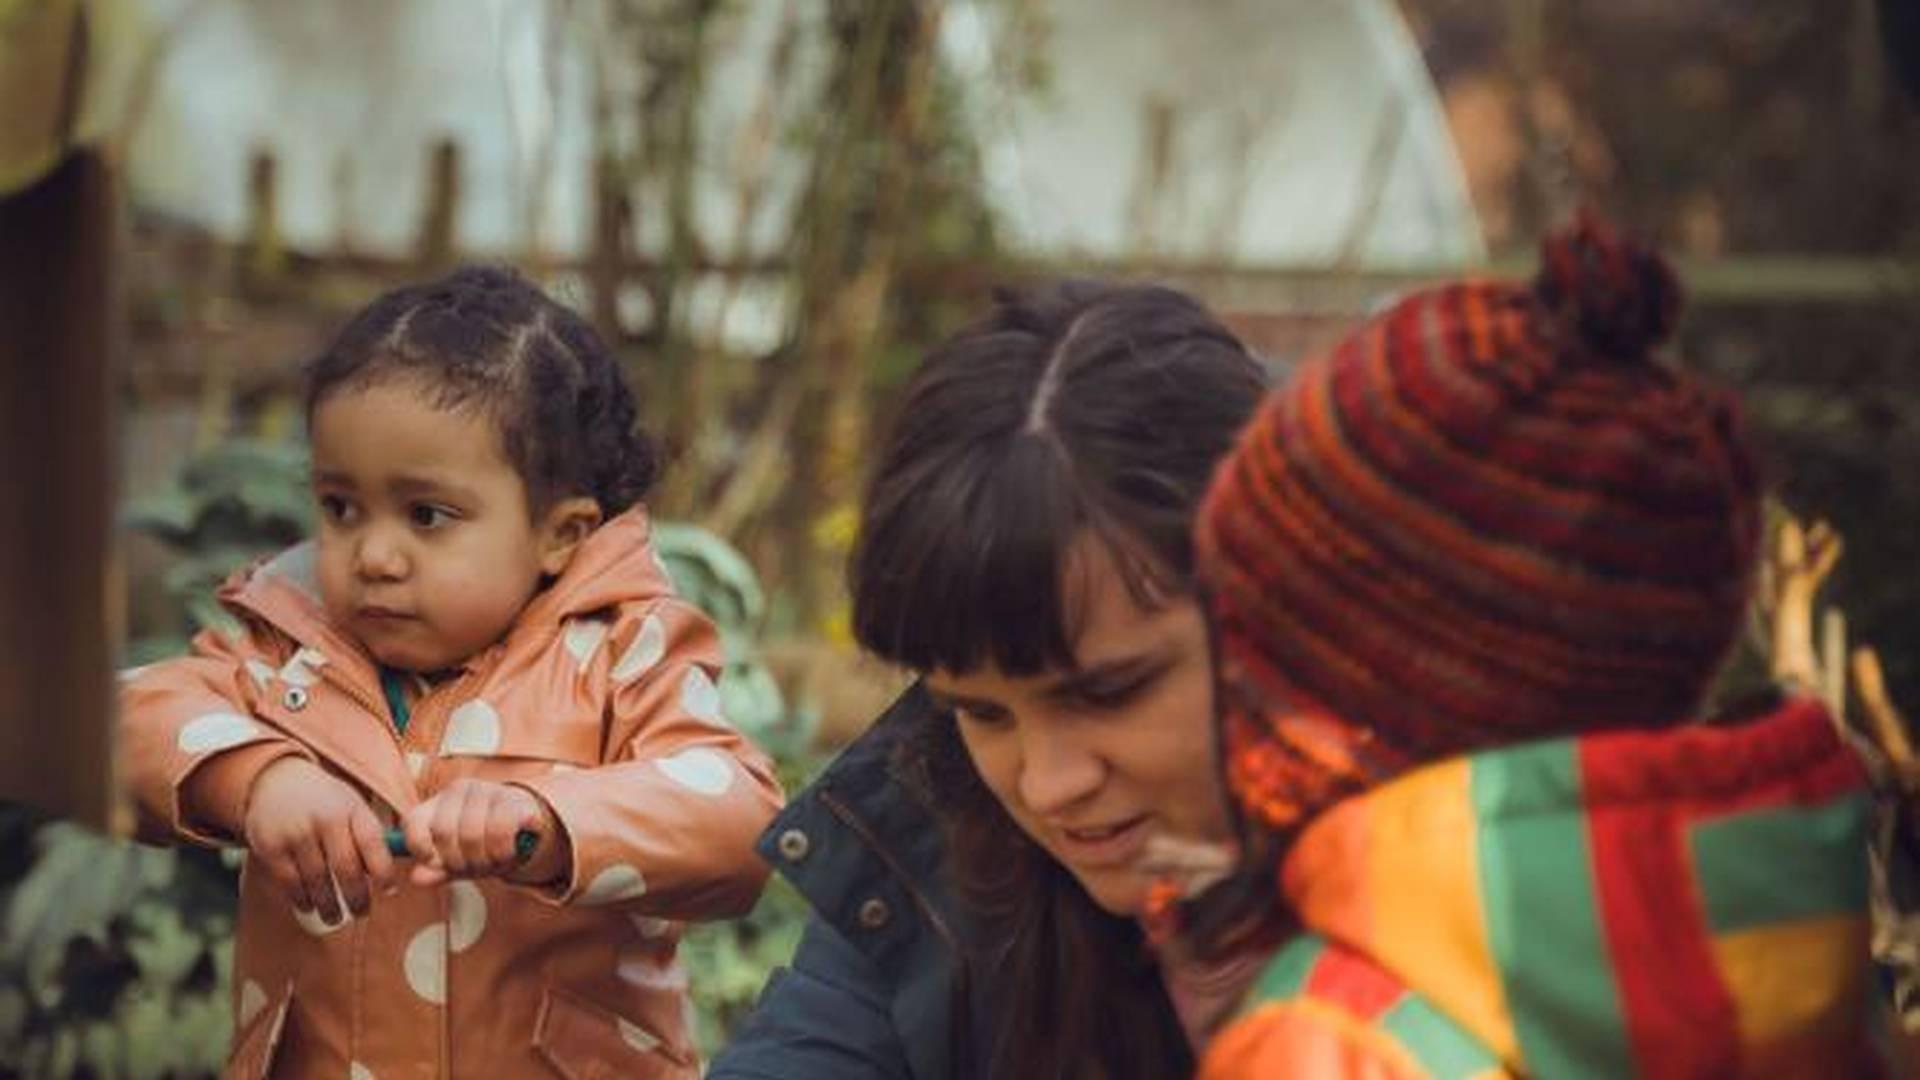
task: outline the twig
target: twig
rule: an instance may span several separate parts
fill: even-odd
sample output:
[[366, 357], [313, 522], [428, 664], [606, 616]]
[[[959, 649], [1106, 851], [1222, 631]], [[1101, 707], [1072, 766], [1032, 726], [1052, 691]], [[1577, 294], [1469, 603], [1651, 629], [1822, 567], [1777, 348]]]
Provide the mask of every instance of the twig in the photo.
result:
[[1920, 787], [1920, 765], [1916, 764], [1914, 751], [1904, 718], [1887, 692], [1881, 663], [1875, 650], [1864, 647], [1853, 650], [1851, 667], [1854, 691], [1867, 722], [1868, 735], [1885, 756], [1904, 791], [1910, 794]]

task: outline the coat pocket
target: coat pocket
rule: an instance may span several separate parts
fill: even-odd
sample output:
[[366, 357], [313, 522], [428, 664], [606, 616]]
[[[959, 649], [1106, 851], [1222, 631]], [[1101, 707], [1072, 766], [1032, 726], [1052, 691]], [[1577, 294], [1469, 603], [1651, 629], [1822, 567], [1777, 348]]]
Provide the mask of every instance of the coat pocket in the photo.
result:
[[[293, 999], [291, 983], [277, 997], [254, 1010], [235, 1033], [235, 1039], [222, 1074], [223, 1080], [266, 1080], [271, 1074]], [[246, 1004], [243, 992], [243, 1009]]]
[[550, 987], [543, 996], [534, 1036], [535, 1050], [557, 1074], [570, 1080], [610, 1080], [617, 1077], [634, 1077], [646, 1080], [694, 1080], [700, 1075], [696, 1064], [645, 1027], [571, 993]]

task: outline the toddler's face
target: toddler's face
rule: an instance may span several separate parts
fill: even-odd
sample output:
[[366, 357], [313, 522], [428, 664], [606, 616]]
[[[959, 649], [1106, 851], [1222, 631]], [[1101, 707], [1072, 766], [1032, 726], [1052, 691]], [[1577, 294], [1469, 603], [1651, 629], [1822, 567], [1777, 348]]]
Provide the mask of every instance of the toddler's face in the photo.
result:
[[319, 507], [318, 564], [320, 587], [330, 617], [366, 647], [382, 665], [413, 671], [434, 671], [458, 664], [501, 639], [538, 587], [542, 573], [557, 573], [565, 562], [548, 527], [530, 520], [525, 485], [505, 456], [492, 420], [482, 412], [438, 409], [404, 377], [340, 391], [322, 400], [312, 415], [313, 490]]

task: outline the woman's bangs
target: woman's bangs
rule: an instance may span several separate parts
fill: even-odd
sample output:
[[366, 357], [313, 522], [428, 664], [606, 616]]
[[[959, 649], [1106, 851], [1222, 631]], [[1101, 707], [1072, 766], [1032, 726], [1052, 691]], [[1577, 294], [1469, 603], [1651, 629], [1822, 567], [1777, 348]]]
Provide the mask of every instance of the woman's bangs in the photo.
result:
[[863, 540], [854, 616], [856, 635], [865, 649], [914, 670], [972, 671], [987, 662], [1010, 674], [1026, 674], [1072, 664], [1072, 615], [1063, 596], [1062, 567], [1086, 519], [1065, 464], [1043, 438], [1018, 439], [990, 469], [933, 468], [925, 483], [868, 521], [873, 534]]

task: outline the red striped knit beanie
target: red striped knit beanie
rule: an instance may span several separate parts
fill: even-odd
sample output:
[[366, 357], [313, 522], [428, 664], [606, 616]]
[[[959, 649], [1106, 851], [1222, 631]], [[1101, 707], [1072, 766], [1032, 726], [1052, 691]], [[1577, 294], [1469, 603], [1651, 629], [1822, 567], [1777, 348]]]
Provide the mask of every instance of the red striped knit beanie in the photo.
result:
[[1755, 464], [1734, 397], [1656, 363], [1652, 352], [1673, 330], [1680, 289], [1665, 263], [1588, 216], [1544, 243], [1544, 267], [1532, 286], [1467, 281], [1409, 296], [1307, 365], [1269, 397], [1215, 477], [1196, 524], [1199, 571], [1216, 631], [1224, 747], [1230, 786], [1244, 807], [1272, 828], [1286, 829], [1342, 798], [1416, 765], [1484, 748], [1597, 729], [1663, 726], [1687, 719], [1732, 643], [1746, 607], [1761, 525]]

